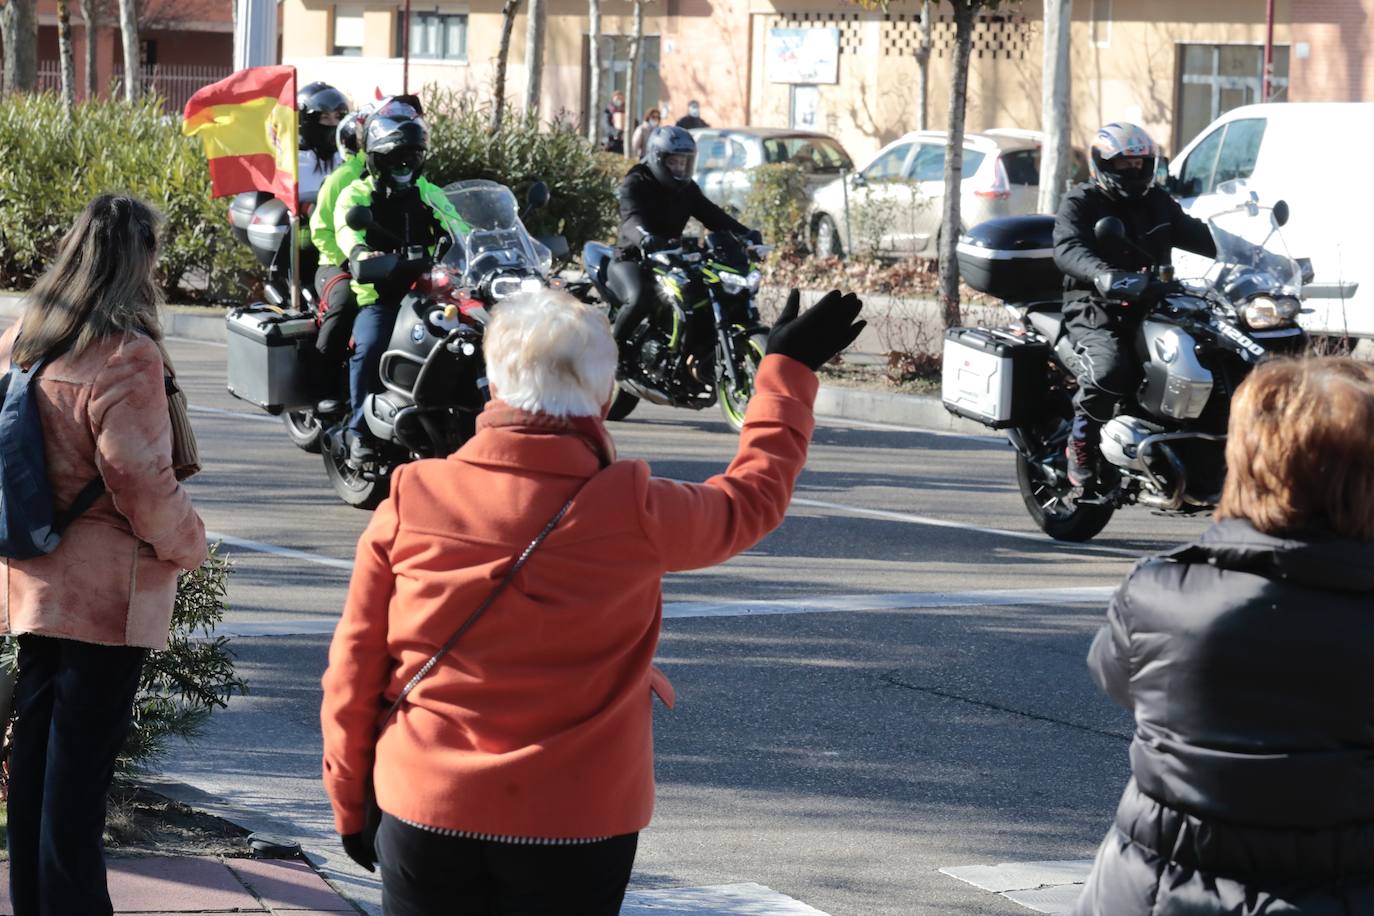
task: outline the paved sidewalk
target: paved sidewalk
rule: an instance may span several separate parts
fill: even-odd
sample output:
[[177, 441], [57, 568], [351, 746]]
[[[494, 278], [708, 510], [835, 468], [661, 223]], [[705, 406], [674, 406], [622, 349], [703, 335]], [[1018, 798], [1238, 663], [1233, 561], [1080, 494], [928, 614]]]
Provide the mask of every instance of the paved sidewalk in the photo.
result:
[[[152, 857], [112, 858], [108, 859], [109, 887], [115, 913], [149, 916], [196, 913], [222, 913], [277, 914], [281, 916], [319, 916], [342, 913], [357, 914], [361, 911], [334, 891], [307, 863], [297, 860], [271, 860], [198, 857]], [[0, 916], [12, 916], [14, 911], [9, 901], [9, 862], [0, 863]]]

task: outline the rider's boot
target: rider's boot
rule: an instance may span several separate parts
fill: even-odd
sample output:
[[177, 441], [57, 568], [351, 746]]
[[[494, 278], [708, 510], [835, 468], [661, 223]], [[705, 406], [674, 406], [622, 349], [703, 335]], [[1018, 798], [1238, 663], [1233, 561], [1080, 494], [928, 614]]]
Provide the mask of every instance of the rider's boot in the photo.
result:
[[1095, 469], [1100, 426], [1085, 415], [1079, 414], [1075, 416], [1066, 448], [1067, 468], [1067, 475], [1071, 488], [1088, 491], [1097, 483]]
[[372, 435], [350, 429], [346, 431], [345, 439], [348, 449], [346, 463], [349, 468], [356, 471], [368, 464], [375, 462], [377, 456]]

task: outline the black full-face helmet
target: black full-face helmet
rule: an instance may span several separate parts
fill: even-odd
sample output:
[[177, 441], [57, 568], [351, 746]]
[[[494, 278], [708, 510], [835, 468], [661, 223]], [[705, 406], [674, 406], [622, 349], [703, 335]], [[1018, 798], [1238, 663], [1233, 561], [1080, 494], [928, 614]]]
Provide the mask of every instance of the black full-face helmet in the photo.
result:
[[336, 144], [341, 153], [356, 154], [361, 153], [364, 125], [373, 108], [370, 104], [359, 111], [352, 111], [345, 115], [340, 121], [336, 131]]
[[1120, 200], [1132, 200], [1144, 197], [1155, 182], [1158, 150], [1152, 139], [1141, 127], [1127, 123], [1110, 123], [1099, 130], [1092, 145], [1090, 170], [1094, 182], [1108, 195]]
[[393, 97], [379, 103], [376, 110], [367, 118], [363, 134], [363, 150], [367, 158], [367, 170], [380, 182], [397, 189], [411, 186], [420, 176], [427, 153], [429, 134], [427, 125], [419, 112], [418, 104], [411, 104], [410, 100]]
[[338, 124], [348, 113], [350, 106], [348, 99], [342, 92], [327, 83], [317, 81], [308, 84], [297, 92], [297, 101], [301, 148], [311, 150], [322, 159], [332, 158], [337, 148], [336, 132]]
[[672, 190], [682, 190], [692, 181], [697, 153], [696, 142], [687, 130], [673, 125], [654, 129], [645, 146], [644, 162], [661, 185]]

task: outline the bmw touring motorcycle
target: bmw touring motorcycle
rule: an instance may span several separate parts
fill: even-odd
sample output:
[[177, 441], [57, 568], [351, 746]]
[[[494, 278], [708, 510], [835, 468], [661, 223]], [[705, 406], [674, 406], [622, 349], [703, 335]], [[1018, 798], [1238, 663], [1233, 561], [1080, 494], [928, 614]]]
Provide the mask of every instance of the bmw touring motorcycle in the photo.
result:
[[[391, 470], [409, 460], [450, 455], [474, 433], [476, 417], [489, 398], [481, 346], [491, 308], [506, 297], [548, 285], [552, 259], [550, 250], [527, 233], [511, 190], [494, 182], [475, 180], [453, 183], [443, 189], [470, 231], [440, 247], [434, 256], [417, 245], [399, 254], [380, 255], [358, 263], [360, 282], [371, 282], [398, 274], [414, 280], [400, 304], [389, 343], [379, 364], [383, 391], [367, 397], [362, 411], [370, 431], [379, 443], [376, 462], [357, 469], [348, 466], [343, 432], [349, 417], [347, 363], [325, 366], [314, 345], [319, 319], [313, 312], [289, 313], [278, 303], [253, 305], [229, 311], [229, 391], [269, 412], [291, 415], [288, 430], [299, 447], [321, 451], [326, 473], [338, 496], [348, 505], [371, 510], [387, 495]], [[351, 226], [361, 229], [371, 225], [371, 211], [357, 207], [345, 216]], [[547, 204], [548, 187], [538, 182], [530, 191], [528, 210]]]
[[[1284, 201], [1264, 208], [1253, 199], [1208, 220], [1219, 253], [1200, 278], [1178, 281], [1171, 265], [1161, 265], [1108, 295], [1126, 301], [1153, 302], [1136, 335], [1135, 350], [1143, 369], [1139, 387], [1101, 431], [1098, 485], [1091, 493], [1075, 493], [1067, 480], [1065, 450], [1073, 414], [1071, 400], [1076, 389], [1072, 351], [1062, 323], [1062, 277], [1052, 263], [1053, 216], [1003, 218], [977, 225], [959, 241], [958, 254], [962, 274], [971, 287], [1001, 299], [1015, 320], [1006, 329], [956, 328], [946, 332], [942, 384], [944, 405], [952, 412], [1004, 432], [1016, 450], [1017, 480], [1028, 513], [1045, 534], [1062, 541], [1087, 541], [1102, 531], [1116, 510], [1135, 503], [1169, 515], [1207, 512], [1217, 504], [1225, 474], [1224, 449], [1231, 400], [1238, 385], [1257, 364], [1274, 354], [1295, 354], [1307, 349], [1306, 333], [1297, 325], [1302, 283], [1311, 276], [1310, 265], [1290, 258], [1279, 233], [1289, 214]], [[1094, 227], [1099, 239], [1124, 239], [1122, 222], [1109, 216]]]
[[[755, 300], [761, 281], [760, 262], [772, 250], [727, 233], [710, 233], [703, 245], [693, 238], [684, 238], [674, 247], [644, 254], [655, 280], [650, 291], [652, 303], [646, 318], [630, 337], [618, 376], [618, 392], [608, 417], [613, 420], [625, 419], [640, 401], [699, 410], [718, 404], [728, 424], [735, 430], [742, 428], [745, 411], [753, 391], [755, 374], [765, 352], [767, 328], [761, 321]], [[572, 288], [588, 302], [598, 298], [608, 306], [612, 322], [624, 304], [607, 284], [607, 270], [615, 251], [605, 244], [590, 242], [582, 250], [587, 279]]]

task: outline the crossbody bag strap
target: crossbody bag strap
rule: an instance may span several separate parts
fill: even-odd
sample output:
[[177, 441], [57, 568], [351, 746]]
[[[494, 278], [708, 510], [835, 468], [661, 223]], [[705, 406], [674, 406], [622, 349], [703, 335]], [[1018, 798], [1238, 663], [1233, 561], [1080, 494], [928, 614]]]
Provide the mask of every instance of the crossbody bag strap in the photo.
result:
[[535, 551], [559, 524], [571, 507], [578, 494], [575, 493], [562, 507], [522, 552], [502, 579], [486, 598], [466, 619], [435, 654], [429, 658], [405, 686], [379, 722], [379, 729], [394, 716], [410, 693], [427, 674], [442, 660], [464, 635], [491, 606], [510, 584]]

